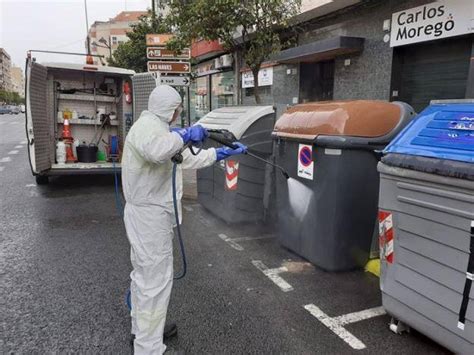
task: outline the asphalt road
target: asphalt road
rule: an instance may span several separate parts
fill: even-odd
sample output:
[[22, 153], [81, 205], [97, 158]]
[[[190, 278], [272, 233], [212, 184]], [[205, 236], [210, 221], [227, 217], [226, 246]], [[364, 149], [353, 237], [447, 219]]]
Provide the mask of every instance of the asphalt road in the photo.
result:
[[[54, 178], [48, 186], [37, 186], [28, 166], [23, 116], [0, 116], [0, 203], [2, 322], [1, 353], [102, 353], [129, 354], [130, 319], [124, 300], [130, 274], [129, 247], [123, 225], [114, 205], [113, 180], [112, 176], [64, 177]], [[388, 330], [389, 315], [379, 315], [381, 302], [378, 279], [362, 271], [343, 273], [327, 273], [313, 267], [279, 245], [271, 231], [251, 226], [228, 226], [215, 218], [193, 200], [184, 203], [184, 229], [189, 267], [187, 278], [175, 283], [168, 317], [178, 323], [179, 336], [168, 343], [170, 347], [184, 350], [189, 353], [259, 353], [321, 354], [336, 353], [411, 354], [448, 352], [415, 331], [409, 334], [397, 335]], [[312, 304], [331, 318], [369, 309], [375, 316], [345, 325], [343, 331], [333, 331], [304, 307]], [[345, 342], [342, 338], [348, 331], [354, 337]], [[353, 348], [358, 344], [364, 346], [360, 351]]]

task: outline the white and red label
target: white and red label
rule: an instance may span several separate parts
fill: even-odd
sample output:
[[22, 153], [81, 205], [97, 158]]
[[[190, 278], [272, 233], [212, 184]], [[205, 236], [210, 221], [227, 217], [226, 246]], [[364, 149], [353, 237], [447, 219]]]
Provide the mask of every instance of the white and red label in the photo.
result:
[[394, 259], [394, 241], [393, 220], [392, 213], [383, 210], [379, 210], [379, 235], [380, 257], [381, 259], [385, 259], [388, 263], [392, 264]]
[[297, 174], [298, 176], [306, 179], [313, 180], [314, 170], [313, 153], [312, 149], [312, 145], [299, 144], [298, 155], [298, 161]]
[[226, 160], [225, 165], [225, 186], [226, 190], [237, 190], [238, 184], [239, 162], [230, 160]]

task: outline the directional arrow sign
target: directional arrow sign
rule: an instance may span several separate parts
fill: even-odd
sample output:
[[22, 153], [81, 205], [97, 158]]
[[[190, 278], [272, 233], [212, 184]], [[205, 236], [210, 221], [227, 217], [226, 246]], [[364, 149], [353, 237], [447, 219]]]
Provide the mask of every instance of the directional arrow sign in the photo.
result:
[[181, 51], [181, 53], [177, 53], [171, 50], [169, 50], [164, 47], [147, 47], [147, 58], [150, 59], [190, 59], [190, 49], [186, 48]]
[[190, 82], [189, 78], [185, 76], [162, 76], [160, 77], [161, 81], [161, 84], [164, 84], [172, 86], [189, 86]]
[[173, 38], [173, 34], [147, 34], [146, 37], [146, 45], [149, 46], [157, 46], [161, 45], [162, 46], [164, 45]]
[[163, 61], [148, 61], [148, 71], [153, 72], [158, 71], [162, 73], [190, 73], [191, 66], [189, 62], [164, 61]]

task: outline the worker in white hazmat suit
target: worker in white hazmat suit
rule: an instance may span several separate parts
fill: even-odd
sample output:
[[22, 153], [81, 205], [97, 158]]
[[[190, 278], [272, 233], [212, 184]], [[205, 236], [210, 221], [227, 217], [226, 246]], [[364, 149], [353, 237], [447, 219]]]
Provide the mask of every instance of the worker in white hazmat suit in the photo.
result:
[[[131, 260], [133, 268], [131, 275], [132, 332], [135, 336], [134, 343], [135, 354], [162, 354], [166, 349], [163, 339], [167, 309], [173, 282], [173, 262], [172, 241], [175, 222], [172, 191], [172, 157], [186, 144], [190, 142], [197, 144], [207, 137], [207, 131], [199, 125], [171, 131], [169, 125], [180, 116], [183, 101], [177, 91], [170, 86], [160, 85], [153, 90], [149, 98], [148, 108], [132, 126], [127, 136], [122, 157], [122, 186], [126, 202], [124, 220], [128, 238], [131, 245]], [[183, 151], [183, 162], [177, 167], [177, 196], [179, 203], [179, 212], [181, 216], [182, 178], [182, 169], [197, 169], [210, 166], [217, 161], [232, 155], [245, 153], [247, 148], [239, 143], [239, 149], [222, 148], [202, 150], [196, 157], [187, 149]]]

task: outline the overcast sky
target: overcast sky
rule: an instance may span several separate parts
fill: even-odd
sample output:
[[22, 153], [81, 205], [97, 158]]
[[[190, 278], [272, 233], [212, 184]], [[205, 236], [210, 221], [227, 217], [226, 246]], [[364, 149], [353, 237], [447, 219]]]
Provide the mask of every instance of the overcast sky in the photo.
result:
[[[10, 55], [14, 64], [23, 68], [27, 50], [34, 49], [52, 50], [85, 53], [86, 28], [84, 6], [84, 0], [0, 0], [0, 47], [4, 47]], [[132, 11], [139, 10], [144, 11], [151, 6], [151, 0], [87, 0], [89, 26], [96, 20], [105, 21], [122, 11], [127, 10]], [[36, 54], [37, 61], [69, 61], [82, 62], [83, 58], [74, 56], [61, 56], [49, 54]]]

